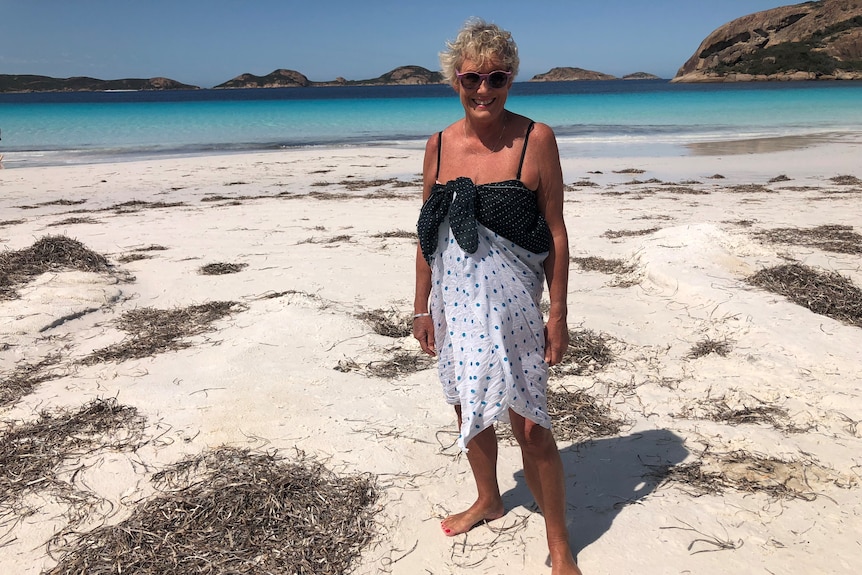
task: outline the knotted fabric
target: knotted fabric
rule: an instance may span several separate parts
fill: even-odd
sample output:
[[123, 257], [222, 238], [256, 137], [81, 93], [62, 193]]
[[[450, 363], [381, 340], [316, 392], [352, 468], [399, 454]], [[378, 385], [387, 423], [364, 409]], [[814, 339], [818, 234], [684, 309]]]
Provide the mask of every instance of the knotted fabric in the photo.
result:
[[422, 207], [417, 226], [417, 231], [424, 258], [430, 264], [436, 251], [440, 225], [448, 215], [450, 229], [459, 246], [468, 254], [475, 253], [478, 247], [478, 223], [532, 253], [543, 253], [549, 250], [551, 242], [550, 232], [546, 222], [538, 208], [535, 194], [519, 180], [512, 180], [496, 183], [476, 185], [469, 178], [461, 177], [444, 184], [435, 184], [430, 195]]

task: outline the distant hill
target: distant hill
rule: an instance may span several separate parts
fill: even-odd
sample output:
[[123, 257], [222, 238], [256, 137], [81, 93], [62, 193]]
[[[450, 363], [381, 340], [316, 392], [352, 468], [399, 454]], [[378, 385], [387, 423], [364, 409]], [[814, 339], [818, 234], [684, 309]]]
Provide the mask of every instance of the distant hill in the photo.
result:
[[309, 86], [311, 83], [306, 76], [294, 70], [278, 69], [267, 75], [263, 76], [258, 76], [248, 73], [242, 74], [228, 81], [213, 87], [217, 89], [230, 88], [266, 88], [289, 87], [302, 87]]
[[672, 82], [706, 82], [772, 80], [862, 79], [862, 3], [858, 0], [821, 0], [776, 8], [748, 15], [732, 21], [711, 33], [679, 70]]
[[55, 78], [37, 75], [6, 75], [0, 74], [0, 93], [19, 92], [70, 92], [93, 91], [130, 90], [189, 90], [200, 89], [196, 86], [188, 85], [166, 78], [104, 80], [87, 77]]
[[401, 66], [376, 78], [364, 80], [349, 80], [339, 77], [332, 81], [318, 82], [309, 81], [307, 77], [299, 72], [293, 70], [279, 69], [265, 76], [256, 76], [252, 74], [244, 74], [214, 87], [218, 89], [229, 88], [266, 88], [289, 87], [330, 86], [401, 85], [439, 84], [444, 82], [441, 72], [433, 72], [420, 66]]
[[656, 80], [661, 79], [660, 77], [655, 75], [643, 72], [636, 72], [629, 74], [625, 75], [621, 78], [624, 80]]
[[599, 72], [571, 67], [555, 67], [545, 73], [533, 76], [529, 81], [534, 82], [574, 81], [579, 80], [612, 80], [617, 78], [613, 76]]

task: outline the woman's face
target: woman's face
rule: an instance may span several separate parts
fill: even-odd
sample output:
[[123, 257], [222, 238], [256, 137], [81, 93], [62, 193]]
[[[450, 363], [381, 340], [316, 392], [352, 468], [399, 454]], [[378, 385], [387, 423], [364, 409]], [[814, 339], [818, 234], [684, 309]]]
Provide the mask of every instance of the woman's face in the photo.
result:
[[[478, 120], [487, 121], [496, 119], [503, 113], [506, 101], [512, 81], [511, 75], [504, 86], [499, 88], [492, 88], [489, 79], [485, 78], [474, 88], [465, 88], [457, 77], [454, 87], [468, 116]], [[474, 61], [468, 58], [462, 62], [457, 72], [463, 73], [468, 72], [473, 72], [481, 74], [488, 74], [492, 72], [506, 69], [499, 60], [493, 59], [480, 66]]]

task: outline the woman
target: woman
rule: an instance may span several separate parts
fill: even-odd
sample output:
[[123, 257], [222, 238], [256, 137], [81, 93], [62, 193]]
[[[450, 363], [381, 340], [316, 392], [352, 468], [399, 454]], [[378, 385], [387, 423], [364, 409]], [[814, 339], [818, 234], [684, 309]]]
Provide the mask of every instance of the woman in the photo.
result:
[[[580, 574], [571, 553], [566, 525], [563, 467], [550, 427], [545, 394], [549, 366], [559, 363], [568, 345], [567, 315], [568, 241], [563, 215], [563, 179], [555, 136], [549, 127], [504, 109], [520, 60], [511, 34], [483, 21], [469, 21], [441, 57], [443, 72], [459, 96], [466, 116], [429, 139], [425, 151], [423, 203], [418, 225], [420, 244], [417, 250], [413, 333], [426, 353], [439, 356], [438, 368], [447, 401], [455, 407], [460, 431], [459, 445], [466, 451], [479, 494], [471, 508], [443, 519], [441, 526], [447, 536], [468, 532], [477, 523], [500, 518], [505, 512], [497, 479], [495, 422], [509, 422], [521, 449], [526, 480], [545, 518], [553, 574]], [[539, 306], [545, 279], [549, 288], [550, 310], [545, 324]]]

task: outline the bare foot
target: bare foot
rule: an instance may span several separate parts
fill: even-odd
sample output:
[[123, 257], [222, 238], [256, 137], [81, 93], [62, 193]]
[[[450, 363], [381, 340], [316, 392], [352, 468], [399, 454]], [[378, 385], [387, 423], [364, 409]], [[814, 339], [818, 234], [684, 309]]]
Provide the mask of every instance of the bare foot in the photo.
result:
[[576, 564], [573, 562], [562, 565], [556, 565], [552, 564], [552, 575], [582, 575], [582, 573]]
[[551, 575], [583, 575], [580, 570], [570, 547], [568, 541], [557, 543], [548, 540], [548, 550], [551, 556]]
[[552, 558], [551, 562], [552, 568], [551, 575], [582, 575], [582, 573], [578, 567], [570, 551], [568, 550], [555, 559], [552, 553]]
[[465, 533], [469, 531], [475, 526], [485, 521], [489, 521], [497, 519], [503, 516], [505, 512], [502, 502], [486, 506], [477, 501], [469, 508], [463, 512], [446, 517], [441, 523], [441, 527], [445, 534], [450, 537]]

